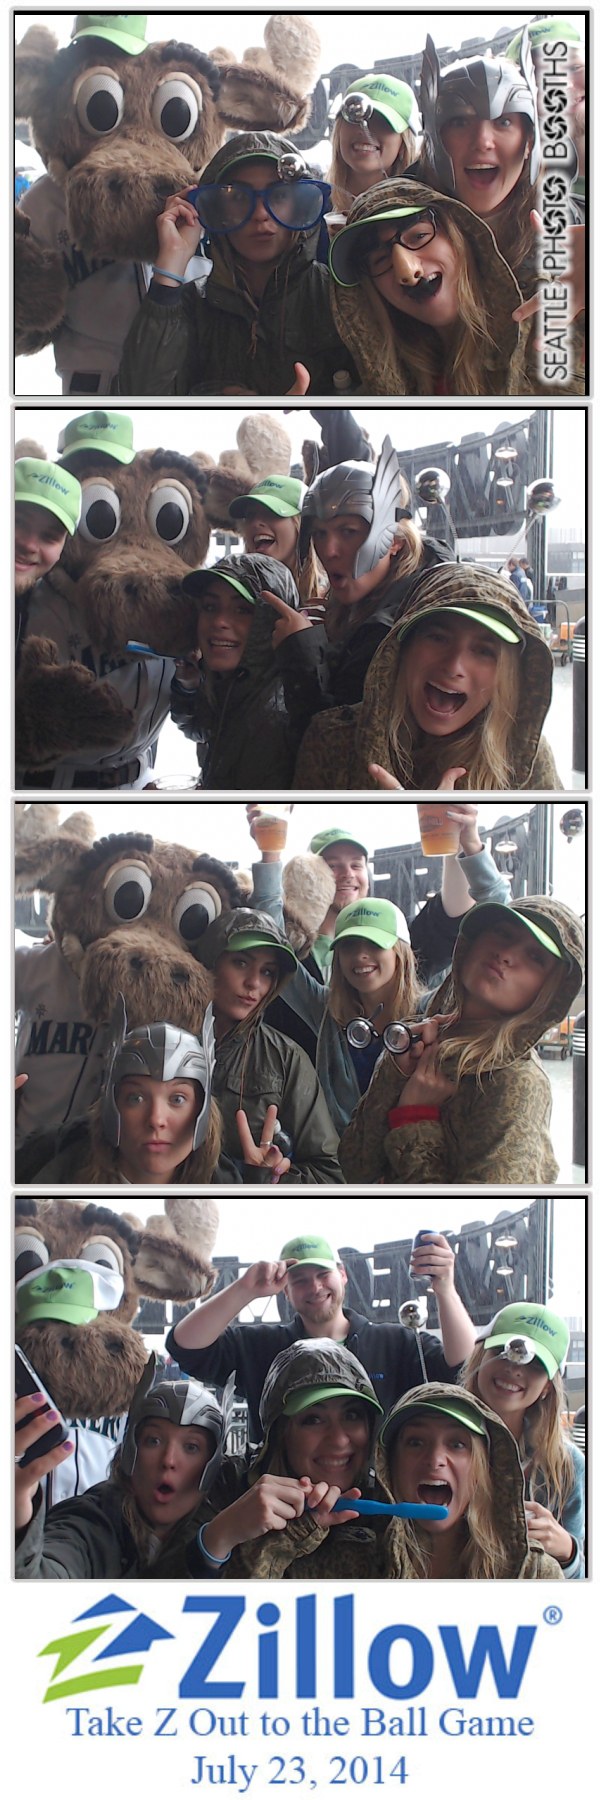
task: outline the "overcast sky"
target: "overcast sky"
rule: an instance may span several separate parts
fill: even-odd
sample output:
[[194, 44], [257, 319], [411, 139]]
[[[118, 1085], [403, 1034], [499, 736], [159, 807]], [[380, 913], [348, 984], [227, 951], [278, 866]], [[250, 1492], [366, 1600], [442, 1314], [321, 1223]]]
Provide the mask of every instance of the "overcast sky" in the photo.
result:
[[[490, 1225], [499, 1214], [523, 1209], [527, 1200], [491, 1197], [487, 1194], [428, 1198], [406, 1196], [382, 1198], [372, 1191], [362, 1197], [340, 1188], [331, 1199], [307, 1189], [292, 1199], [279, 1187], [277, 1199], [270, 1199], [264, 1189], [259, 1202], [219, 1195], [220, 1223], [215, 1250], [216, 1256], [237, 1255], [241, 1262], [276, 1259], [283, 1244], [300, 1231], [325, 1236], [336, 1249], [342, 1244], [368, 1254], [376, 1243], [414, 1236], [419, 1229], [459, 1232], [464, 1225], [481, 1220]], [[554, 1305], [567, 1316], [577, 1318], [585, 1316], [585, 1199], [574, 1195], [554, 1198]], [[162, 1209], [162, 1199], [134, 1197], [130, 1209], [143, 1220]], [[278, 1317], [270, 1304], [268, 1317]]]
[[[455, 443], [474, 431], [492, 432], [503, 422], [517, 423], [531, 416], [531, 408], [467, 407], [447, 409], [421, 403], [418, 407], [354, 408], [377, 451], [387, 433], [400, 451], [443, 441]], [[135, 421], [134, 441], [136, 448], [176, 447], [183, 454], [205, 449], [216, 461], [222, 452], [235, 447], [237, 430], [248, 409], [149, 406], [130, 408]], [[583, 534], [585, 523], [585, 411], [581, 408], [555, 413], [554, 448], [554, 474], [561, 505], [550, 514], [550, 529], [570, 528]], [[82, 408], [24, 407], [16, 408], [15, 431], [17, 438], [28, 437], [39, 443], [51, 460], [55, 454], [59, 432], [70, 419], [80, 416]], [[300, 408], [286, 414], [280, 409], [270, 409], [289, 432], [292, 462], [300, 461], [303, 438], [321, 440], [320, 428], [309, 412]]]
[[[354, 62], [365, 70], [388, 55], [396, 57], [423, 48], [426, 31], [430, 31], [438, 48], [459, 48], [463, 40], [485, 33], [491, 37], [504, 25], [517, 28], [529, 18], [539, 16], [533, 11], [483, 12], [478, 8], [465, 13], [410, 11], [379, 12], [364, 8], [356, 12], [338, 4], [324, 14], [310, 8], [290, 8], [290, 12], [306, 10], [319, 34], [322, 48], [321, 73], [326, 73], [341, 61]], [[239, 58], [249, 46], [262, 45], [264, 28], [271, 14], [246, 10], [200, 14], [197, 9], [184, 12], [157, 12], [149, 15], [147, 37], [150, 42], [176, 38], [208, 52], [219, 44], [230, 47]], [[61, 47], [69, 42], [75, 15], [71, 12], [55, 13], [40, 8], [36, 14], [15, 14], [15, 36], [18, 43], [28, 26], [41, 19], [55, 34]], [[583, 15], [561, 13], [561, 17], [570, 17], [584, 34]]]

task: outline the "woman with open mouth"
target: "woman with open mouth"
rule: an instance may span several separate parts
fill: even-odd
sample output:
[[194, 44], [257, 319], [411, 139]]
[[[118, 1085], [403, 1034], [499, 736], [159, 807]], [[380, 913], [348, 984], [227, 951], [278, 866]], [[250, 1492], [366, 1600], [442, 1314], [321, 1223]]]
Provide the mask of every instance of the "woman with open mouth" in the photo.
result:
[[561, 789], [551, 748], [541, 733], [552, 695], [553, 656], [539, 628], [509, 581], [485, 569], [448, 563], [424, 572], [415, 579], [407, 606], [376, 653], [366, 674], [362, 702], [351, 709], [332, 709], [313, 718], [303, 738], [293, 778], [299, 788], [363, 789], [377, 785], [408, 790], [437, 789], [451, 771], [454, 787], [475, 790]]
[[318, 600], [327, 585], [310, 539], [301, 557], [299, 541], [302, 505], [306, 489], [302, 481], [290, 475], [270, 474], [247, 493], [234, 499], [229, 508], [229, 514], [242, 538], [246, 554], [275, 559], [289, 570], [297, 587], [302, 607]]
[[525, 1484], [525, 1506], [529, 1535], [557, 1559], [567, 1579], [584, 1579], [585, 1511], [585, 1456], [564, 1430], [561, 1422], [568, 1408], [561, 1374], [568, 1358], [569, 1332], [566, 1322], [547, 1305], [523, 1300], [504, 1307], [478, 1335], [479, 1339], [462, 1372], [462, 1383], [469, 1392], [494, 1410], [518, 1443]]
[[550, 1084], [534, 1049], [546, 1031], [569, 1014], [583, 981], [583, 930], [579, 917], [555, 899], [528, 896], [505, 907], [493, 903], [476, 906], [463, 917], [455, 948], [451, 974], [430, 998], [425, 1015], [415, 1023], [416, 1043], [400, 1054], [386, 1048], [375, 1069], [371, 1082], [340, 1142], [339, 1159], [346, 1181], [454, 1185], [494, 1181], [504, 1185], [555, 1183], [559, 1172], [549, 1131], [552, 1101]]
[[353, 203], [344, 229], [337, 234], [330, 247], [329, 264], [334, 283], [332, 306], [338, 329], [359, 371], [362, 392], [375, 394], [470, 395], [528, 393], [540, 390], [525, 370], [525, 346], [531, 326], [519, 327], [513, 316], [523, 297], [512, 269], [500, 252], [489, 225], [455, 197], [450, 198], [416, 180], [401, 178], [373, 187]]
[[[206, 1508], [216, 1514], [202, 1525], [199, 1546], [203, 1569], [230, 1579], [250, 1578], [261, 1579], [367, 1578], [378, 1573], [378, 1546], [387, 1522], [386, 1518], [361, 1518], [352, 1508], [353, 1499], [387, 1500], [373, 1469], [374, 1443], [383, 1412], [370, 1380], [359, 1361], [344, 1346], [325, 1337], [297, 1341], [276, 1355], [265, 1381], [259, 1407], [264, 1439], [258, 1451], [241, 1460], [228, 1459], [218, 1488], [214, 1489]], [[197, 1551], [190, 1550], [190, 1568], [196, 1573]], [[341, 1497], [348, 1505], [335, 1514], [332, 1510]], [[224, 1501], [236, 1487], [237, 1495], [229, 1506]]]
[[142, 1024], [128, 1032], [124, 1013], [115, 1033], [102, 1094], [89, 1111], [55, 1131], [39, 1136], [35, 1179], [54, 1183], [147, 1185], [208, 1184], [216, 1172], [221, 1140], [221, 1122], [211, 1089], [214, 1054], [212, 1008], [208, 1006], [199, 1037], [165, 1021]]
[[562, 1569], [534, 1530], [528, 1535], [518, 1451], [511, 1433], [491, 1409], [460, 1387], [431, 1383], [411, 1390], [392, 1410], [381, 1429], [378, 1471], [396, 1501], [447, 1507], [446, 1519], [419, 1521], [392, 1520], [387, 1529], [384, 1549], [385, 1573], [391, 1579], [562, 1579]]
[[37, 1579], [168, 1577], [186, 1573], [185, 1547], [190, 1537], [195, 1539], [199, 1523], [197, 1516], [219, 1471], [226, 1432], [225, 1414], [212, 1393], [193, 1380], [163, 1381], [152, 1387], [156, 1359], [151, 1355], [133, 1397], [122, 1444], [117, 1448], [108, 1479], [44, 1512], [41, 1482], [74, 1451], [70, 1439], [36, 1457], [35, 1448], [61, 1416], [27, 1396], [16, 1401], [15, 1531], [16, 1535], [15, 1577]]
[[354, 198], [385, 179], [401, 175], [416, 156], [420, 121], [416, 98], [408, 84], [387, 74], [368, 73], [353, 82], [344, 96], [333, 126], [331, 137], [331, 164], [328, 177], [332, 191], [332, 206], [335, 211], [346, 214]]
[[[542, 160], [536, 63], [538, 67], [539, 95], [544, 101], [542, 46], [564, 37], [569, 41], [579, 35], [565, 21], [552, 19], [521, 28], [503, 57], [475, 57], [452, 63], [441, 69], [432, 39], [427, 37], [420, 89], [424, 131], [414, 175], [456, 198], [492, 228], [498, 248], [519, 283], [526, 305], [515, 317], [529, 319], [540, 280], [538, 244], [543, 233]], [[578, 229], [570, 232], [571, 323], [576, 320], [573, 332], [573, 382], [566, 391], [584, 391], [577, 369], [584, 357], [585, 239], [576, 192], [577, 154], [573, 141], [566, 139], [561, 147], [568, 156], [559, 166], [571, 187], [566, 199], [567, 216]], [[528, 373], [536, 380], [535, 332], [529, 338]], [[556, 172], [555, 162], [546, 165], [546, 175]]]

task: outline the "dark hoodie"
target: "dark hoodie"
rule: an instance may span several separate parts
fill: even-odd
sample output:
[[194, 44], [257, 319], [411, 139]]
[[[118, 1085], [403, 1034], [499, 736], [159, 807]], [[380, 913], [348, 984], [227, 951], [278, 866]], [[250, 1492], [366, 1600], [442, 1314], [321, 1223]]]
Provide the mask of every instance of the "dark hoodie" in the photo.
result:
[[[153, 282], [135, 317], [125, 343], [119, 374], [119, 393], [142, 395], [220, 394], [231, 389], [267, 395], [286, 394], [295, 382], [295, 361], [309, 367], [312, 396], [334, 394], [333, 374], [344, 369], [355, 383], [355, 368], [337, 333], [331, 314], [329, 272], [315, 260], [320, 226], [309, 233], [297, 236], [271, 275], [259, 302], [251, 297], [234, 254], [235, 236], [218, 235], [209, 244], [213, 267], [202, 296], [192, 282], [173, 290]], [[203, 172], [202, 183], [218, 183], [231, 164], [233, 149], [237, 159], [299, 152], [294, 142], [270, 132], [250, 131], [235, 137], [219, 150]]]
[[[391, 1420], [401, 1419], [408, 1409], [425, 1400], [447, 1400], [450, 1407], [462, 1398], [480, 1415], [488, 1435], [494, 1522], [500, 1536], [510, 1552], [510, 1562], [503, 1579], [562, 1579], [562, 1572], [558, 1563], [539, 1545], [529, 1543], [524, 1505], [524, 1486], [517, 1445], [509, 1430], [485, 1404], [457, 1386], [442, 1383], [433, 1383], [409, 1391], [393, 1408], [384, 1428], [386, 1435]], [[387, 1527], [382, 1552], [382, 1574], [389, 1579], [421, 1579], [421, 1573], [410, 1555], [411, 1528], [404, 1520], [392, 1519]], [[386, 1494], [393, 1495], [390, 1471], [391, 1454], [380, 1445], [376, 1458], [376, 1469]]]
[[[404, 177], [373, 187], [356, 199], [348, 215], [346, 228], [356, 226], [395, 206], [434, 207], [442, 229], [448, 219], [460, 230], [470, 252], [476, 298], [484, 307], [490, 339], [485, 351], [485, 364], [478, 391], [482, 394], [528, 393], [536, 390], [525, 376], [523, 351], [530, 327], [519, 327], [511, 315], [524, 299], [514, 275], [501, 254], [489, 226], [457, 200], [440, 194], [432, 188]], [[416, 368], [409, 349], [416, 322], [392, 307], [386, 308], [394, 328], [396, 372], [393, 388], [382, 374], [384, 342], [381, 327], [361, 283], [351, 287], [333, 283], [332, 312], [340, 334], [356, 364], [364, 394], [458, 393], [468, 391], [453, 380], [453, 371], [439, 335], [431, 333], [424, 320], [422, 330], [437, 349], [439, 360], [437, 379], [429, 382]]]
[[[297, 788], [369, 789], [379, 786], [369, 771], [369, 763], [377, 763], [399, 779], [404, 790], [436, 788], [445, 769], [465, 765], [459, 730], [437, 742], [437, 768], [423, 762], [423, 737], [413, 747], [412, 774], [400, 768], [389, 732], [395, 708], [395, 689], [411, 622], [426, 616], [427, 609], [490, 604], [524, 635], [523, 649], [519, 652], [520, 704], [506, 750], [511, 767], [510, 790], [561, 790], [552, 752], [541, 731], [552, 697], [553, 656], [537, 625], [511, 585], [483, 569], [460, 568], [457, 582], [444, 580], [444, 575], [456, 576], [457, 570], [444, 567], [431, 578], [416, 577], [408, 606], [378, 650], [368, 670], [361, 704], [332, 711], [324, 718], [316, 718], [303, 737], [293, 778]], [[466, 776], [456, 781], [457, 788], [470, 788], [468, 766]]]
[[[291, 1141], [291, 1168], [282, 1180], [289, 1184], [322, 1184], [343, 1182], [337, 1158], [337, 1136], [333, 1129], [320, 1082], [308, 1057], [296, 1044], [264, 1022], [263, 1013], [272, 999], [281, 992], [293, 971], [291, 960], [288, 974], [282, 957], [278, 959], [282, 965], [275, 989], [268, 994], [247, 1020], [231, 1028], [217, 1043], [212, 1090], [222, 1115], [223, 1133], [220, 1177], [226, 1183], [228, 1165], [234, 1164], [237, 1180], [241, 1169], [247, 1182], [271, 1183], [271, 1172], [243, 1165], [236, 1119], [237, 1110], [244, 1109], [254, 1142], [260, 1143], [267, 1107], [276, 1104], [279, 1123]], [[277, 944], [289, 949], [287, 939], [268, 915], [245, 908], [220, 915], [205, 932], [197, 954], [206, 967], [214, 969], [220, 956], [226, 953], [231, 938], [242, 932], [264, 933]]]
[[[543, 1017], [521, 1029], [513, 1052], [478, 1080], [475, 1074], [463, 1076], [452, 1096], [439, 1108], [439, 1116], [399, 1122], [397, 1103], [405, 1081], [398, 1063], [387, 1051], [379, 1061], [370, 1084], [340, 1142], [339, 1157], [347, 1182], [390, 1182], [414, 1185], [498, 1183], [505, 1186], [555, 1183], [558, 1171], [549, 1131], [552, 1103], [550, 1082], [534, 1050], [544, 1033], [568, 1015], [583, 981], [583, 930], [579, 919], [567, 906], [543, 896], [518, 900], [511, 909], [536, 922], [560, 944], [566, 953], [561, 979]], [[462, 929], [455, 948], [452, 973], [432, 997], [426, 1010], [431, 1014], [454, 1012], [458, 1000], [453, 977], [459, 975], [470, 941]], [[478, 909], [465, 916], [471, 922]]]
[[212, 570], [199, 572], [213, 576], [231, 574], [254, 594], [255, 606], [250, 632], [240, 664], [231, 676], [209, 675], [201, 671], [200, 689], [188, 693], [174, 680], [171, 691], [173, 718], [186, 735], [196, 741], [202, 788], [249, 789], [290, 785], [301, 727], [295, 724], [286, 707], [282, 678], [276, 664], [271, 638], [278, 618], [272, 606], [260, 596], [263, 588], [269, 589], [297, 612], [300, 602], [293, 577], [285, 566], [272, 558], [245, 555], [223, 559]]

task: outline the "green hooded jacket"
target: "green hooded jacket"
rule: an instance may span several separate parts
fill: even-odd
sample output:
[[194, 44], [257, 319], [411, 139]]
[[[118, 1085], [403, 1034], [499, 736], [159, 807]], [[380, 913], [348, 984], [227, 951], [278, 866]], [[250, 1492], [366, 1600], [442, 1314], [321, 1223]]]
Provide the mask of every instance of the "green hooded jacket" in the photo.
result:
[[[545, 897], [528, 897], [515, 903], [513, 909], [556, 934], [567, 954], [562, 977], [543, 1018], [518, 1033], [514, 1052], [478, 1081], [476, 1075], [464, 1075], [452, 1096], [441, 1106], [439, 1118], [389, 1125], [405, 1081], [398, 1062], [387, 1052], [379, 1059], [369, 1087], [340, 1141], [339, 1154], [344, 1177], [350, 1183], [455, 1184], [544, 1185], [556, 1182], [558, 1168], [549, 1131], [552, 1102], [550, 1082], [534, 1050], [546, 1029], [558, 1024], [569, 1013], [583, 980], [583, 933], [580, 921], [565, 905]], [[459, 975], [469, 945], [461, 932], [455, 948], [451, 973], [427, 1005], [428, 1014], [454, 1012], [458, 1000], [453, 978]]]
[[[244, 1109], [254, 1141], [259, 1144], [267, 1108], [275, 1103], [280, 1126], [292, 1141], [291, 1168], [281, 1181], [290, 1184], [339, 1184], [343, 1181], [337, 1157], [337, 1136], [333, 1128], [321, 1086], [310, 1060], [298, 1045], [265, 1023], [262, 1015], [267, 1005], [281, 992], [293, 971], [290, 957], [289, 973], [282, 969], [276, 985], [255, 1010], [250, 1019], [234, 1026], [217, 1043], [212, 1089], [223, 1120], [222, 1158], [225, 1170], [228, 1158], [238, 1166], [242, 1158], [236, 1119], [237, 1110]], [[269, 916], [246, 908], [219, 915], [205, 933], [198, 951], [200, 961], [213, 970], [220, 956], [225, 953], [230, 939], [242, 932], [264, 933], [289, 951], [288, 940]], [[271, 1183], [270, 1171], [248, 1169], [248, 1180]]]
[[[517, 1445], [509, 1430], [485, 1404], [455, 1385], [432, 1383], [407, 1392], [389, 1414], [384, 1429], [388, 1429], [390, 1421], [399, 1418], [419, 1400], [447, 1400], [451, 1404], [462, 1397], [479, 1413], [488, 1435], [494, 1522], [503, 1541], [510, 1549], [510, 1565], [502, 1579], [563, 1579], [562, 1571], [557, 1561], [540, 1546], [529, 1542], [524, 1505], [524, 1483]], [[415, 1566], [409, 1551], [414, 1529], [405, 1520], [391, 1519], [387, 1527], [382, 1550], [382, 1573], [385, 1578], [407, 1580], [422, 1579], [419, 1568]], [[376, 1457], [376, 1468], [384, 1489], [393, 1497], [390, 1469], [390, 1454], [380, 1443]]]
[[[394, 715], [396, 685], [405, 650], [409, 623], [426, 615], [428, 605], [440, 610], [459, 605], [491, 604], [522, 632], [525, 644], [519, 654], [520, 702], [507, 745], [511, 790], [562, 790], [552, 752], [541, 732], [552, 694], [553, 657], [538, 626], [509, 581], [490, 580], [486, 569], [466, 569], [460, 579], [470, 584], [463, 598], [455, 585], [458, 573], [454, 565], [443, 565], [413, 583], [410, 602], [377, 651], [366, 674], [362, 702], [352, 707], [339, 708], [313, 718], [301, 742], [293, 780], [296, 788], [377, 789], [378, 783], [369, 772], [369, 763], [377, 763], [399, 779], [404, 790], [435, 788], [444, 769], [464, 765], [460, 730], [439, 741], [439, 769], [432, 776], [430, 763], [423, 771], [417, 743], [410, 777], [399, 766], [390, 727]], [[457, 789], [469, 788], [469, 770], [456, 784]]]
[[[335, 393], [333, 374], [344, 369], [355, 383], [355, 368], [331, 318], [329, 270], [314, 260], [319, 232], [319, 228], [298, 237], [276, 266], [258, 303], [250, 296], [233, 252], [233, 245], [223, 233], [211, 240], [210, 251], [213, 267], [201, 296], [192, 282], [174, 290], [154, 284], [136, 314], [124, 346], [118, 381], [120, 394], [149, 395], [222, 394], [225, 389], [240, 389], [262, 395], [286, 394], [295, 382], [295, 362], [302, 362], [309, 370], [313, 397]], [[203, 183], [216, 183], [232, 163], [232, 146], [247, 159], [298, 152], [294, 142], [270, 132], [247, 132], [223, 145], [202, 173]]]

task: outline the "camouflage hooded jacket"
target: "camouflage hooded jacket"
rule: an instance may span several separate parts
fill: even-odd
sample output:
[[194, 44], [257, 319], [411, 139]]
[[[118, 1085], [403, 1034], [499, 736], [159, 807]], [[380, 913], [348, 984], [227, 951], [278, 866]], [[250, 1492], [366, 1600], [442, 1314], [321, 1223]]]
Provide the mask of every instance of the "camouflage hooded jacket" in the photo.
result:
[[[413, 583], [410, 602], [374, 656], [366, 675], [362, 703], [337, 709], [314, 719], [303, 737], [295, 768], [294, 783], [297, 788], [374, 789], [378, 784], [369, 771], [369, 764], [375, 762], [400, 779], [405, 790], [431, 787], [431, 779], [419, 779], [418, 760], [410, 777], [400, 770], [390, 731], [398, 673], [402, 663], [409, 624], [426, 615], [427, 605], [421, 594], [424, 586], [433, 604], [434, 592], [427, 575]], [[486, 570], [468, 571], [469, 576], [475, 574], [481, 603], [493, 601], [495, 612], [505, 611], [507, 623], [514, 622], [525, 638], [520, 657], [520, 691], [527, 704], [521, 704], [506, 749], [511, 769], [510, 789], [561, 790], [550, 746], [541, 733], [552, 695], [553, 656], [536, 623], [507, 580], [505, 600], [499, 605], [497, 578], [489, 592]], [[461, 763], [460, 732], [445, 737], [440, 747], [439, 773]], [[456, 569], [452, 567], [446, 594], [440, 582], [435, 597], [436, 610], [460, 604], [454, 584]], [[469, 771], [455, 786], [469, 788]]]
[[[558, 938], [566, 954], [562, 976], [543, 1019], [519, 1034], [515, 1053], [479, 1079], [474, 1075], [464, 1075], [451, 1097], [441, 1106], [439, 1118], [390, 1125], [405, 1080], [395, 1059], [387, 1051], [379, 1061], [370, 1084], [340, 1142], [338, 1157], [347, 1182], [422, 1184], [480, 1184], [484, 1182], [512, 1185], [555, 1183], [559, 1171], [550, 1138], [551, 1090], [549, 1081], [534, 1050], [545, 1030], [559, 1023], [569, 1012], [583, 980], [583, 932], [579, 919], [565, 906], [546, 897], [530, 897], [515, 904], [518, 911]], [[427, 1013], [453, 1012], [458, 1001], [453, 979], [458, 976], [469, 945], [460, 933], [454, 953], [452, 972], [429, 1002]]]
[[[489, 1453], [495, 1521], [499, 1534], [510, 1550], [511, 1558], [504, 1579], [563, 1579], [562, 1570], [556, 1560], [538, 1545], [529, 1543], [524, 1505], [524, 1482], [516, 1443], [508, 1429], [486, 1405], [469, 1393], [468, 1404], [479, 1412], [488, 1435]], [[410, 1555], [410, 1533], [404, 1520], [392, 1519], [387, 1526], [382, 1547], [382, 1574], [389, 1579], [413, 1580], [422, 1578]], [[426, 1389], [416, 1388], [405, 1394], [387, 1418], [398, 1418], [423, 1395], [432, 1400], [447, 1397], [450, 1403], [463, 1393], [461, 1389], [446, 1383], [431, 1383]], [[389, 1455], [381, 1444], [377, 1450], [376, 1465], [383, 1487], [392, 1495]]]

